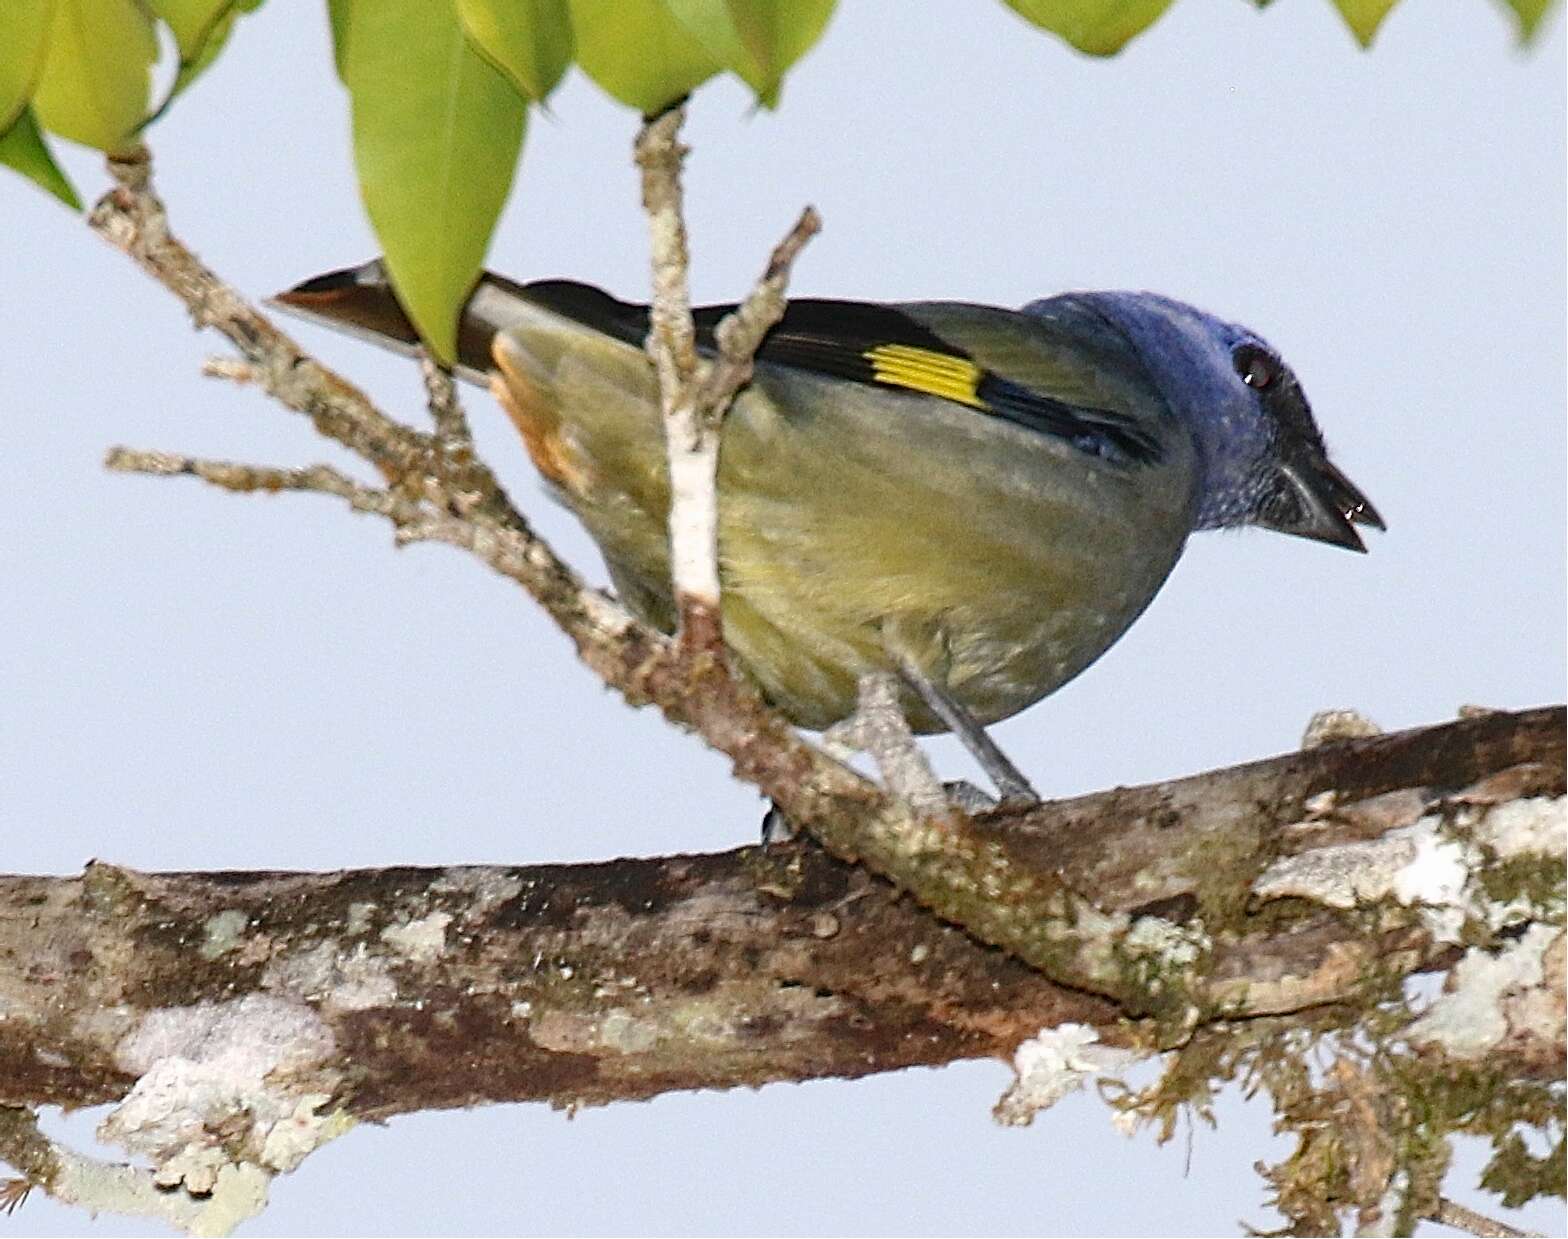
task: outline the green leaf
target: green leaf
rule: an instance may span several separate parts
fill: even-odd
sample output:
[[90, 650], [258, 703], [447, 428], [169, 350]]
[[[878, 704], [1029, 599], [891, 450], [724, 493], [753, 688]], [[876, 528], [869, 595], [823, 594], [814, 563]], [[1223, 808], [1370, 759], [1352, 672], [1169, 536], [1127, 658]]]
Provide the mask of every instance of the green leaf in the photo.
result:
[[111, 153], [129, 144], [148, 111], [151, 67], [158, 55], [153, 22], [135, 0], [56, 0], [48, 51], [31, 103], [37, 119], [45, 128], [61, 136]]
[[721, 65], [675, 17], [664, 0], [570, 0], [578, 65], [608, 94], [649, 116], [661, 112], [721, 70]]
[[143, 0], [149, 9], [168, 25], [175, 38], [182, 64], [198, 59], [207, 41], [232, 5], [232, 0]]
[[1519, 29], [1519, 41], [1523, 44], [1530, 42], [1534, 37], [1554, 0], [1503, 0], [1516, 17]]
[[512, 79], [518, 90], [535, 101], [542, 101], [552, 92], [571, 63], [574, 48], [571, 21], [565, 0], [457, 0], [458, 14], [469, 40]]
[[780, 84], [786, 72], [820, 37], [835, 7], [836, 0], [667, 0], [671, 10], [714, 58], [749, 84], [763, 107], [777, 107]]
[[52, 158], [30, 108], [24, 107], [8, 129], [0, 135], [0, 162], [27, 177], [72, 209], [82, 211], [82, 204], [74, 189]]
[[235, 22], [246, 6], [226, 0], [228, 7], [218, 15], [214, 25], [199, 38], [194, 57], [188, 57], [183, 51], [176, 76], [163, 100], [142, 125], [143, 129], [160, 119], [176, 99], [196, 81], [216, 60], [226, 44]]
[[328, 0], [328, 14], [333, 43], [333, 51], [335, 67], [339, 79], [346, 81], [344, 67], [347, 55], [348, 30], [351, 18], [353, 0]]
[[1370, 47], [1377, 31], [1384, 19], [1398, 0], [1333, 0], [1336, 8], [1363, 48]]
[[451, 0], [345, 0], [344, 79], [352, 98], [354, 150], [362, 198], [384, 251], [386, 264], [399, 299], [435, 355], [446, 363], [455, 355], [458, 312], [477, 279], [493, 227], [509, 192], [523, 140], [527, 103], [507, 78], [468, 44]]
[[5, 132], [19, 115], [31, 96], [45, 57], [54, 0], [0, 0], [0, 58], [0, 132]]
[[1003, 0], [1007, 5], [1034, 25], [1058, 35], [1080, 51], [1099, 56], [1113, 55], [1162, 15], [1173, 0]]

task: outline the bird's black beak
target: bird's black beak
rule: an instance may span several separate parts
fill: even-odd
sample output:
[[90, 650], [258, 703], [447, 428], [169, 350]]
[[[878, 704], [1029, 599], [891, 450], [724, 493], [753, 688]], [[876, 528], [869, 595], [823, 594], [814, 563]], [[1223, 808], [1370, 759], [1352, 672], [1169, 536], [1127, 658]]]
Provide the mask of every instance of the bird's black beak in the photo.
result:
[[1276, 464], [1275, 488], [1259, 524], [1274, 530], [1319, 541], [1363, 553], [1366, 549], [1356, 525], [1365, 525], [1384, 531], [1386, 524], [1368, 499], [1326, 456], [1317, 451], [1309, 451]]

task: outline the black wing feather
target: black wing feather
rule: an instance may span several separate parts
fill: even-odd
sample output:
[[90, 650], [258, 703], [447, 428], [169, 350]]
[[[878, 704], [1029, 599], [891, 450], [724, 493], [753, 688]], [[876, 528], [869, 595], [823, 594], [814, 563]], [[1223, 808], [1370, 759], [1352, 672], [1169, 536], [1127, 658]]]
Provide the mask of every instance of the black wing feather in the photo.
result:
[[[970, 363], [972, 356], [892, 305], [838, 300], [800, 299], [789, 301], [783, 319], [769, 332], [757, 354], [760, 361], [882, 387], [869, 353], [885, 346], [903, 346]], [[981, 371], [972, 407], [1025, 428], [1065, 440], [1086, 453], [1116, 463], [1152, 464], [1162, 458], [1161, 445], [1131, 418], [1111, 410], [1090, 408], [1059, 400], [990, 371]], [[596, 288], [572, 281], [543, 281], [526, 285], [525, 294], [533, 301], [591, 328], [640, 347], [649, 330], [649, 307], [620, 301]], [[713, 351], [717, 324], [737, 307], [729, 304], [698, 307], [693, 312], [700, 350]]]

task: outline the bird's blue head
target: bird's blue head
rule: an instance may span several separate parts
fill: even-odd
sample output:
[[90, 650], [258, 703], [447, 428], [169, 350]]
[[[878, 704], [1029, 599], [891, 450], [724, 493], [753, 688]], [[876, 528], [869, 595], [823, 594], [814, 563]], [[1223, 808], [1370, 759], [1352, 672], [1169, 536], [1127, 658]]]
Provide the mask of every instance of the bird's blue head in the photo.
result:
[[1187, 425], [1195, 443], [1200, 470], [1196, 529], [1256, 525], [1360, 551], [1366, 549], [1354, 525], [1385, 526], [1370, 502], [1331, 461], [1297, 377], [1266, 342], [1249, 330], [1172, 299], [1148, 292], [1081, 292], [1030, 304], [1025, 310], [1046, 313], [1064, 300], [1097, 316], [1126, 341], [1175, 415]]

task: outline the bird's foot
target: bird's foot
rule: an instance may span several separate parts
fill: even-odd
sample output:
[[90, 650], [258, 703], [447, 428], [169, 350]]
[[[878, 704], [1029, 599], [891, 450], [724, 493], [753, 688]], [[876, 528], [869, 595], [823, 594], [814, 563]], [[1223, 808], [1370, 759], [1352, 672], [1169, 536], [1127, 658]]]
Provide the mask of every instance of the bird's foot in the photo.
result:
[[966, 814], [972, 815], [991, 811], [999, 806], [999, 800], [967, 780], [960, 779], [944, 782], [944, 788], [951, 803]]
[[996, 787], [1002, 804], [1016, 806], [1028, 806], [1040, 803], [1040, 797], [1019, 769], [991, 738], [966, 707], [924, 673], [912, 659], [900, 658], [900, 671], [903, 679], [959, 740], [975, 759]]

